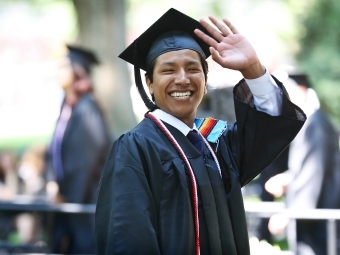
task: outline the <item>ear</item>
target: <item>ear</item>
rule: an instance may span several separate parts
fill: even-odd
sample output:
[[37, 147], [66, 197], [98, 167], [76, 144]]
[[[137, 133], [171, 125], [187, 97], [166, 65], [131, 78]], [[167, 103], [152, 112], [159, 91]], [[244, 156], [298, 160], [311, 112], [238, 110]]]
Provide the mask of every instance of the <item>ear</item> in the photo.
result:
[[204, 91], [204, 95], [208, 94], [207, 93], [207, 86], [205, 84]]
[[145, 81], [149, 89], [149, 92], [152, 96], [153, 92], [153, 84], [147, 75], [146, 77], [145, 75]]

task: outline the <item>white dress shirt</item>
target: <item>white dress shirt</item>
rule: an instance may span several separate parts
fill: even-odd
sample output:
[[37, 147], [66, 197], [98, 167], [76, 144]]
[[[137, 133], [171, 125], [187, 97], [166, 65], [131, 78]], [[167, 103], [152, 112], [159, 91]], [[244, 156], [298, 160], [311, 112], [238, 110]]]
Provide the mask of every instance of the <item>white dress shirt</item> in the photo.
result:
[[283, 93], [267, 70], [264, 75], [256, 79], [245, 79], [245, 80], [249, 87], [253, 95], [254, 99], [254, 104], [257, 110], [265, 112], [272, 116], [277, 116], [281, 114], [282, 97]]

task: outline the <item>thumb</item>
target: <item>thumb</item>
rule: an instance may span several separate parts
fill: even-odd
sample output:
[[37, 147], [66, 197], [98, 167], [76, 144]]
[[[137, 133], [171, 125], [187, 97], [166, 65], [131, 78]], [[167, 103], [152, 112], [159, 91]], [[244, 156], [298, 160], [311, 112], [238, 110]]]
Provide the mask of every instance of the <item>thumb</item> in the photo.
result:
[[223, 66], [223, 59], [220, 55], [218, 51], [214, 48], [213, 47], [209, 47], [210, 52], [213, 60], [222, 66]]
[[213, 47], [209, 47], [209, 50], [212, 56], [213, 59], [217, 53], [218, 55], [218, 53]]

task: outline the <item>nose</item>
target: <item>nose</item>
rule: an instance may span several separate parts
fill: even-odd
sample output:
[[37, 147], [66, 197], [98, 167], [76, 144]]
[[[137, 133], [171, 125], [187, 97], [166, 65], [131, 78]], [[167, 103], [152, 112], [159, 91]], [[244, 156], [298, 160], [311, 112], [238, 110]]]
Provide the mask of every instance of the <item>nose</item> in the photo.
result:
[[180, 69], [182, 70], [179, 70], [175, 81], [176, 84], [183, 86], [190, 84], [190, 79], [189, 79], [187, 74], [185, 70], [184, 69]]

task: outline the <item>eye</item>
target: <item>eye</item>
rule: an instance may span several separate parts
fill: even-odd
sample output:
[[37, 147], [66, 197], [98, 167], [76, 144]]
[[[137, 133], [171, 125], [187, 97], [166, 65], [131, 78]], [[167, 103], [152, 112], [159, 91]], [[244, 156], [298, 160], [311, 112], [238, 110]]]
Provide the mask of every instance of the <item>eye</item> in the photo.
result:
[[201, 70], [199, 68], [195, 67], [190, 67], [188, 70], [191, 72], [200, 72]]
[[171, 69], [167, 68], [169, 69], [166, 69], [162, 70], [162, 73], [171, 73], [175, 70]]

